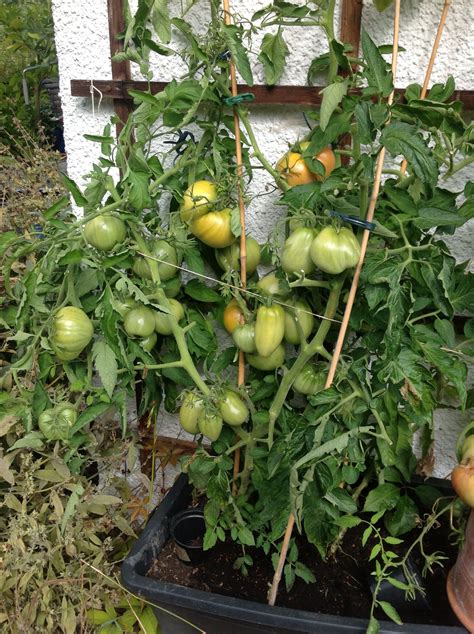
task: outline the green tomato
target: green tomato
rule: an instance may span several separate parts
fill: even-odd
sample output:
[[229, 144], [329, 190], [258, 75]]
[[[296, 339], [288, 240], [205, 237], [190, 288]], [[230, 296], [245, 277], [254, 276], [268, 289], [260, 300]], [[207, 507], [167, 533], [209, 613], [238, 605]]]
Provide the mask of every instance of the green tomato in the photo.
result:
[[232, 333], [232, 337], [237, 347], [245, 353], [255, 353], [257, 350], [255, 340], [255, 323], [241, 325], [236, 327]]
[[68, 440], [70, 436], [70, 431], [77, 420], [77, 412], [74, 406], [70, 403], [66, 402], [59, 405], [54, 408], [45, 410], [38, 418], [38, 425], [41, 431], [47, 440]]
[[202, 216], [209, 212], [213, 204], [217, 199], [217, 191], [214, 184], [205, 180], [195, 181], [185, 192], [180, 208], [180, 216], [182, 221], [188, 223], [193, 220]]
[[311, 313], [311, 309], [307, 302], [303, 300], [289, 300], [286, 302], [294, 307], [290, 308], [285, 307], [285, 340], [290, 343], [296, 345], [301, 343], [298, 324], [302, 332], [304, 340], [308, 338], [314, 327], [314, 318]]
[[255, 327], [255, 341], [257, 352], [261, 357], [269, 357], [281, 343], [283, 339], [285, 331], [285, 313], [282, 307], [278, 303], [268, 307], [264, 306], [258, 307]]
[[[177, 275], [178, 271], [176, 267], [179, 263], [176, 249], [165, 240], [159, 240], [151, 244], [150, 249], [151, 255], [161, 261], [157, 263], [160, 279], [163, 283]], [[152, 276], [149, 264], [146, 258], [139, 256], [134, 259], [133, 268], [134, 273], [139, 277], [152, 280]]]
[[180, 293], [182, 283], [179, 275], [176, 275], [170, 279], [165, 281], [162, 285], [165, 295], [169, 298], [174, 298]]
[[281, 256], [281, 265], [283, 269], [288, 275], [309, 274], [314, 270], [315, 266], [310, 254], [310, 248], [315, 236], [315, 232], [312, 228], [300, 227], [293, 231], [284, 244]]
[[224, 422], [231, 426], [240, 426], [248, 419], [249, 413], [248, 407], [239, 395], [235, 392], [230, 390], [226, 390], [223, 399], [219, 404], [219, 410]]
[[289, 296], [290, 290], [287, 286], [284, 281], [276, 277], [275, 273], [270, 273], [258, 281], [257, 285], [257, 289], [263, 294], [269, 296], [275, 296], [284, 297]]
[[74, 306], [65, 306], [57, 311], [53, 317], [50, 332], [50, 342], [53, 349], [58, 358], [63, 361], [69, 361], [77, 358], [84, 348], [88, 345], [92, 338], [93, 334], [93, 326], [91, 321], [83, 310]]
[[[223, 271], [240, 271], [240, 239], [224, 249], [216, 249], [215, 253], [217, 262]], [[250, 276], [254, 273], [260, 263], [261, 251], [259, 244], [254, 238], [247, 236], [246, 239], [246, 254], [247, 258], [246, 263], [247, 275]]]
[[126, 226], [122, 219], [106, 214], [102, 214], [97, 216], [85, 224], [84, 229], [84, 235], [87, 242], [98, 250], [107, 252], [112, 250], [116, 245], [123, 242], [126, 236]]
[[155, 345], [157, 340], [157, 334], [153, 331], [150, 335], [141, 339], [140, 344], [143, 349], [148, 352], [151, 352]]
[[293, 384], [293, 389], [297, 392], [304, 395], [312, 395], [324, 389], [326, 378], [326, 369], [324, 364], [307, 364], [300, 372], [297, 376]]
[[144, 306], [130, 310], [125, 316], [124, 321], [124, 327], [127, 334], [132, 337], [139, 337], [144, 338], [148, 337], [153, 333], [155, 326], [154, 312], [149, 308]]
[[135, 300], [131, 298], [128, 298], [124, 300], [115, 300], [115, 307], [118, 313], [123, 317], [131, 310], [135, 308], [139, 307], [139, 303]]
[[269, 356], [263, 357], [257, 354], [249, 354], [245, 357], [250, 365], [258, 370], [267, 371], [273, 370], [283, 365], [285, 358], [285, 348], [283, 344], [280, 344]]
[[184, 397], [179, 412], [179, 420], [182, 427], [185, 431], [193, 435], [199, 432], [198, 420], [203, 412], [203, 402], [200, 396], [193, 392], [187, 392]]
[[[162, 335], [170, 335], [172, 332], [172, 322], [169, 314], [159, 311], [154, 311], [154, 320], [155, 324], [154, 327], [157, 332]], [[170, 309], [171, 313], [176, 319], [179, 322], [185, 315], [183, 306], [180, 302], [174, 299], [169, 299]]]
[[205, 412], [200, 415], [198, 419], [198, 423], [199, 431], [207, 438], [212, 441], [216, 441], [219, 437], [221, 433], [223, 426], [223, 420], [221, 416], [217, 414], [207, 413]]
[[331, 274], [339, 274], [349, 268], [356, 266], [360, 256], [360, 246], [358, 241], [352, 230], [344, 227], [337, 231], [334, 227], [330, 226], [323, 229], [314, 239], [311, 245], [310, 252], [311, 257], [316, 266], [324, 272]]

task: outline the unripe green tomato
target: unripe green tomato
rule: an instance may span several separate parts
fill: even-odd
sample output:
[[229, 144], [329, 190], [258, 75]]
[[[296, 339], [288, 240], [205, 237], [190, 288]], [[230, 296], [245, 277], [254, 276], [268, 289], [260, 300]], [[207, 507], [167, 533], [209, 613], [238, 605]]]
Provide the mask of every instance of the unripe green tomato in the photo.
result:
[[169, 298], [175, 298], [179, 293], [181, 289], [182, 281], [181, 283], [181, 278], [178, 274], [162, 284], [162, 286], [166, 296]]
[[131, 298], [128, 298], [124, 300], [116, 300], [115, 306], [117, 311], [123, 318], [131, 310], [135, 308], [139, 307], [139, 303], [135, 300]]
[[[157, 332], [162, 335], [170, 335], [172, 332], [172, 323], [169, 314], [159, 311], [154, 311], [154, 327]], [[181, 303], [174, 299], [169, 299], [170, 308], [171, 314], [175, 317], [178, 322], [184, 317], [184, 309]]]
[[311, 313], [311, 309], [306, 301], [300, 299], [298, 300], [288, 300], [287, 304], [291, 304], [293, 308], [285, 307], [285, 340], [290, 343], [296, 345], [301, 343], [300, 334], [298, 327], [298, 323], [299, 325], [305, 341], [308, 338], [314, 327], [314, 318]]
[[63, 361], [69, 361], [77, 358], [82, 351], [89, 343], [93, 335], [93, 325], [90, 319], [82, 309], [74, 306], [65, 306], [57, 311], [52, 320], [50, 335], [50, 342], [53, 349], [58, 358]]
[[327, 226], [314, 238], [310, 250], [311, 258], [318, 268], [324, 272], [331, 274], [339, 274], [349, 268], [356, 266], [360, 256], [360, 246], [358, 241], [352, 230], [344, 227], [337, 231], [333, 226]]
[[273, 370], [283, 365], [285, 358], [285, 348], [283, 344], [280, 344], [269, 356], [263, 357], [257, 354], [247, 354], [246, 359], [251, 366], [259, 370], [266, 371]]
[[149, 308], [144, 306], [130, 310], [125, 316], [124, 321], [124, 327], [127, 335], [134, 337], [134, 336], [143, 338], [148, 337], [153, 333], [155, 326], [154, 312]]
[[118, 244], [124, 241], [126, 234], [126, 225], [121, 219], [107, 214], [102, 214], [97, 216], [85, 224], [84, 229], [84, 235], [87, 242], [98, 250], [107, 252], [112, 250]]
[[281, 265], [283, 269], [288, 275], [309, 274], [314, 270], [315, 266], [310, 254], [311, 245], [315, 237], [315, 230], [305, 227], [301, 227], [294, 230], [285, 242], [281, 256]]
[[180, 216], [182, 221], [187, 223], [194, 219], [204, 215], [209, 212], [213, 204], [217, 199], [217, 191], [214, 184], [205, 180], [195, 181], [185, 192], [180, 208]]
[[255, 323], [246, 324], [236, 327], [232, 333], [232, 337], [237, 347], [245, 353], [255, 353], [257, 350], [255, 340]]
[[461, 462], [466, 463], [470, 461], [470, 460], [474, 460], [474, 433], [466, 437], [463, 443], [461, 450]]
[[[155, 258], [163, 261], [157, 262], [159, 275], [162, 282], [166, 281], [177, 275], [178, 271], [176, 267], [178, 264], [178, 258], [176, 249], [165, 240], [158, 240], [150, 245], [151, 255]], [[139, 256], [134, 259], [133, 268], [134, 273], [139, 277], [146, 279], [152, 279], [151, 269], [146, 258]]]
[[149, 336], [142, 338], [140, 342], [141, 347], [146, 351], [149, 352], [153, 349], [156, 343], [157, 339], [157, 334], [153, 331]]
[[300, 372], [297, 376], [293, 384], [293, 389], [297, 392], [304, 395], [312, 395], [324, 389], [326, 375], [323, 364], [315, 365], [317, 364], [307, 364]]
[[223, 426], [223, 420], [221, 416], [217, 414], [204, 413], [200, 415], [198, 419], [198, 423], [199, 431], [207, 438], [212, 441], [216, 441], [219, 437], [221, 433]]
[[283, 281], [276, 277], [275, 273], [270, 273], [258, 281], [257, 286], [258, 290], [263, 294], [269, 296], [275, 296], [284, 297], [289, 296], [290, 290]]
[[[236, 271], [240, 271], [240, 239], [224, 249], [215, 249], [216, 260], [223, 271], [229, 270]], [[246, 239], [246, 267], [248, 276], [252, 275], [255, 271], [260, 262], [261, 252], [260, 246], [254, 238], [247, 236]]]
[[231, 426], [240, 426], [248, 419], [249, 413], [248, 407], [240, 396], [236, 393], [230, 390], [226, 390], [223, 399], [219, 404], [219, 410], [224, 422]]
[[198, 421], [199, 418], [203, 412], [203, 401], [195, 392], [187, 392], [184, 397], [179, 412], [179, 420], [182, 427], [185, 431], [191, 434], [197, 434], [199, 430]]
[[68, 440], [70, 436], [70, 431], [77, 420], [77, 412], [74, 406], [67, 402], [59, 405], [54, 408], [48, 409], [42, 412], [38, 419], [38, 425], [41, 431], [47, 440]]
[[270, 306], [261, 306], [258, 308], [255, 326], [255, 342], [258, 354], [262, 357], [269, 357], [275, 349], [279, 346], [283, 339], [285, 330], [285, 314], [283, 308], [277, 304]]

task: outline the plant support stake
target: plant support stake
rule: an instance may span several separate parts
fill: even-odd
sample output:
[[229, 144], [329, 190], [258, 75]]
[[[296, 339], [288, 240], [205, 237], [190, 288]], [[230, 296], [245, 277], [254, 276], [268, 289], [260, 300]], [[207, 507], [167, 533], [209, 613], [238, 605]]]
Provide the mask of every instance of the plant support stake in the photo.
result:
[[[358, 286], [360, 275], [365, 257], [370, 231], [365, 229], [362, 236], [360, 259], [357, 264], [343, 317], [325, 385], [326, 390], [332, 385], [348, 326]], [[268, 604], [274, 606], [283, 570], [295, 520], [294, 513], [290, 512], [279, 559], [269, 594]], [[385, 157], [385, 147], [382, 147], [377, 159], [373, 188], [365, 221], [372, 222], [379, 192], [382, 173]], [[398, 57], [399, 25], [400, 21], [400, 0], [395, 0], [392, 66], [393, 82], [395, 82]], [[392, 105], [395, 92], [393, 88], [388, 98], [388, 105]]]
[[[233, 112], [235, 139], [235, 150], [237, 166], [237, 181], [239, 204], [241, 233], [240, 238], [240, 274], [241, 286], [245, 289], [247, 284], [246, 249], [246, 233], [245, 208], [242, 185], [243, 173], [242, 150], [238, 106], [235, 102], [233, 106]], [[229, 67], [232, 98], [238, 95], [236, 72], [235, 65], [231, 56], [229, 63]], [[239, 351], [238, 370], [238, 386], [244, 385], [245, 380], [245, 356], [243, 351]], [[240, 448], [237, 448], [234, 454], [233, 483], [233, 492], [236, 493], [236, 480], [239, 472], [240, 458]], [[224, 22], [226, 26], [231, 24], [230, 4], [229, 0], [223, 0]]]

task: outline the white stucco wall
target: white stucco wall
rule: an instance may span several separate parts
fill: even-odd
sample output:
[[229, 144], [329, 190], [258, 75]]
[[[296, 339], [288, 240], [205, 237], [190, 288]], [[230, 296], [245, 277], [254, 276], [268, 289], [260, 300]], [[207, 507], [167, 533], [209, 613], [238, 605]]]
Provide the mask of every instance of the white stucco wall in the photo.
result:
[[[98, 146], [85, 140], [83, 134], [100, 134], [112, 113], [111, 102], [104, 99], [99, 107], [99, 95], [95, 93], [93, 111], [91, 98], [70, 97], [70, 79], [109, 79], [111, 74], [106, 0], [90, 0], [86, 2], [71, 0], [53, 0], [53, 8], [60, 75], [60, 86], [64, 116], [65, 138], [69, 176], [80, 183], [98, 156]], [[444, 0], [403, 0], [402, 7], [400, 45], [407, 49], [400, 57], [396, 85], [402, 87], [412, 82], [422, 83]], [[474, 3], [470, 0], [457, 0], [451, 7], [432, 78], [432, 82], [441, 82], [451, 73], [459, 89], [474, 89], [474, 39], [472, 29], [474, 21]], [[268, 159], [274, 162], [282, 155], [285, 146], [308, 131], [298, 108], [269, 108], [255, 107], [252, 111], [252, 119], [260, 145]], [[318, 29], [306, 29], [303, 38], [301, 29], [286, 29], [285, 36], [292, 52], [281, 84], [304, 85], [309, 61], [326, 48], [322, 34]], [[436, 414], [437, 437], [435, 475], [447, 476], [454, 462], [454, 444], [458, 428], [468, 420], [469, 413], [457, 414], [444, 409]], [[264, 200], [256, 199], [248, 208], [248, 227], [258, 240], [263, 240], [281, 212], [266, 196]], [[379, 15], [370, 0], [364, 0], [363, 26], [378, 44], [391, 43], [393, 8]], [[464, 260], [472, 257], [473, 223], [461, 228], [451, 242], [458, 258]], [[183, 68], [172, 58], [156, 57], [154, 80], [167, 80], [179, 75]], [[258, 9], [268, 4], [268, 0], [231, 0], [232, 9], [248, 18]], [[186, 17], [198, 27], [206, 24], [205, 0], [200, 0]], [[177, 435], [176, 420], [166, 416], [160, 419], [160, 434]], [[467, 179], [474, 179], [474, 169], [460, 173], [448, 186], [460, 191]], [[253, 192], [262, 190], [269, 180], [262, 171], [257, 173], [251, 188]], [[262, 82], [262, 71], [254, 54], [254, 71], [256, 83]], [[141, 78], [135, 66], [131, 71], [134, 79]], [[180, 7], [178, 0], [171, 0], [171, 6]], [[255, 41], [255, 49], [257, 53], [259, 41]]]

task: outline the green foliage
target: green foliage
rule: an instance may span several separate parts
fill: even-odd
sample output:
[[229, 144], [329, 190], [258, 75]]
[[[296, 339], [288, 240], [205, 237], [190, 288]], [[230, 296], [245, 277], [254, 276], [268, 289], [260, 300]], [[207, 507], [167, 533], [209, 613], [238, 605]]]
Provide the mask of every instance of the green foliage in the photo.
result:
[[[11, 146], [14, 151], [18, 140], [18, 123], [25, 128], [32, 137], [38, 138], [41, 126], [49, 128], [51, 115], [48, 99], [40, 92], [40, 82], [47, 76], [54, 76], [56, 71], [54, 36], [50, 0], [20, 0], [16, 2], [1, 0], [0, 5], [0, 76], [3, 80], [0, 84], [0, 145]], [[22, 87], [22, 72], [25, 67], [40, 65], [45, 65], [28, 73], [27, 77], [31, 99], [31, 106], [24, 105]]]

